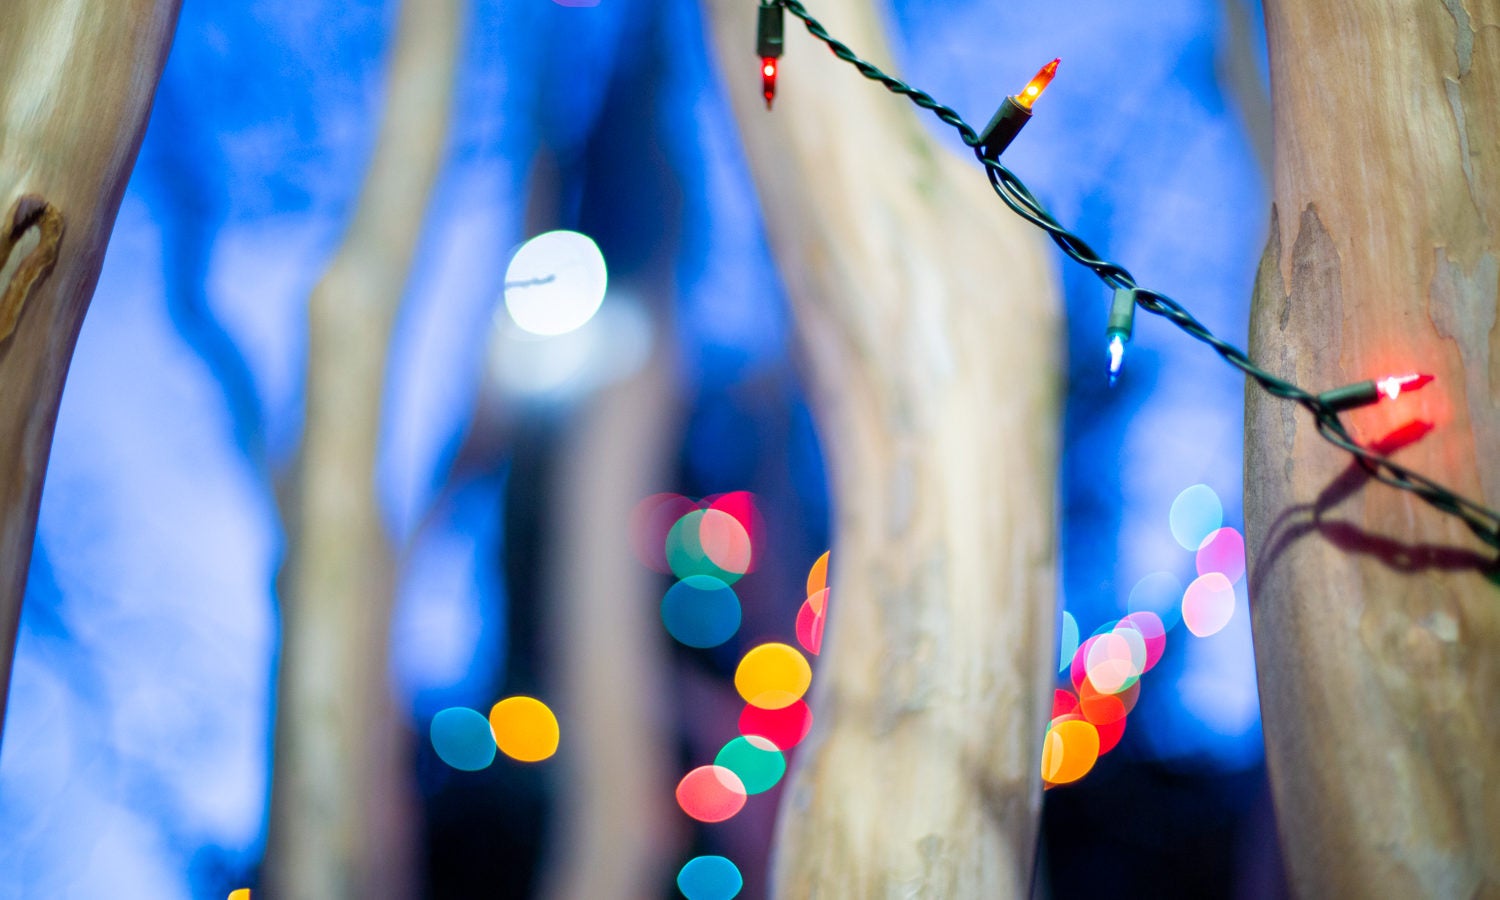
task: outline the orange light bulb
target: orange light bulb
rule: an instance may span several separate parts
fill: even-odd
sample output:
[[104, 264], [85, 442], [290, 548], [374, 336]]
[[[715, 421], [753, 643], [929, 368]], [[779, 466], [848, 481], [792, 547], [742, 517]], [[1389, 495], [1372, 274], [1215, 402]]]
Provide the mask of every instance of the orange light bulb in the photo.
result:
[[1041, 68], [1026, 86], [1015, 98], [1015, 102], [1024, 109], [1029, 111], [1035, 101], [1043, 92], [1054, 78], [1060, 61], [1058, 57]]

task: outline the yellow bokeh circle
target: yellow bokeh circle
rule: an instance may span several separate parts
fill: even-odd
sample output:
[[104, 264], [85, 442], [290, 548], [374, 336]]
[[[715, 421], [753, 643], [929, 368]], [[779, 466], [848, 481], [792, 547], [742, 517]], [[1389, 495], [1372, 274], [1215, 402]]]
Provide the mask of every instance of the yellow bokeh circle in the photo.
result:
[[560, 737], [558, 722], [554, 714], [545, 703], [529, 696], [514, 696], [501, 700], [491, 708], [489, 719], [498, 748], [509, 757], [522, 762], [534, 762], [547, 759], [556, 752]]
[[1099, 733], [1093, 724], [1074, 717], [1066, 717], [1067, 720], [1056, 722], [1048, 731], [1044, 740], [1041, 770], [1043, 780], [1051, 784], [1064, 784], [1079, 780], [1092, 769], [1099, 756], [1100, 742]]
[[742, 698], [752, 705], [764, 709], [779, 709], [792, 705], [804, 695], [811, 683], [811, 669], [805, 657], [793, 647], [783, 643], [768, 643], [753, 648], [742, 659], [735, 673], [735, 686]]

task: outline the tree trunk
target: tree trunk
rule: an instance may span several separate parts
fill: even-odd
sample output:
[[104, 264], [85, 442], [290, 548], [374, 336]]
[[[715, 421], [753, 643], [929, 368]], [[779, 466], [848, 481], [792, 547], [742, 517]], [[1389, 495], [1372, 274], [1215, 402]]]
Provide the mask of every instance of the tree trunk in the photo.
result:
[[[1347, 456], [1319, 440], [1308, 417], [1252, 388], [1247, 403], [1246, 521], [1250, 539], [1252, 614], [1270, 770], [1290, 876], [1299, 894], [1312, 897], [1474, 897], [1500, 894], [1500, 587], [1493, 580], [1493, 559], [1463, 526], [1409, 495], [1369, 481]], [[1311, 389], [1325, 389], [1388, 374], [1432, 372], [1439, 380], [1422, 392], [1345, 415], [1361, 441], [1398, 451], [1401, 461], [1492, 507], [1500, 503], [1500, 327], [1500, 2], [1489, 0], [1373, 4], [1344, 0], [1267, 0], [1275, 125], [1275, 215], [1253, 302], [1251, 353], [1262, 365]]]
[[[760, 96], [751, 5], [713, 0], [709, 13], [719, 55], [810, 370], [813, 406], [825, 441], [836, 499], [835, 604], [814, 683], [815, 732], [804, 746], [780, 815], [772, 881], [783, 897], [1026, 897], [1040, 805], [1039, 758], [1049, 708], [1055, 629], [1055, 480], [1059, 423], [1059, 299], [1040, 238], [995, 199], [979, 166], [944, 151], [907, 101], [891, 95], [833, 57], [789, 16], [779, 99], [768, 115]], [[837, 35], [879, 65], [889, 58], [877, 13], [867, 0], [825, 0], [812, 11]]]
[[659, 625], [660, 577], [642, 566], [629, 551], [630, 514], [635, 504], [666, 482], [671, 454], [665, 443], [676, 433], [669, 347], [657, 346], [646, 369], [586, 400], [575, 416], [552, 488], [558, 514], [549, 553], [544, 620], [560, 719], [567, 732], [558, 752], [564, 775], [558, 779], [559, 815], [542, 896], [554, 898], [658, 898], [668, 873], [673, 803], [672, 747], [663, 734], [659, 698], [667, 696], [666, 641]]
[[3, 718], [17, 630], [44, 479], [60, 397], [80, 326], [96, 285], [108, 240], [140, 143], [177, 20], [179, 0], [7, 0], [0, 16], [0, 263], [0, 726]]
[[281, 582], [282, 632], [268, 866], [271, 896], [309, 900], [403, 896], [413, 892], [409, 761], [390, 691], [387, 662], [393, 594], [393, 555], [374, 489], [388, 343], [446, 145], [463, 4], [460, 0], [409, 0], [400, 6], [383, 116], [370, 166], [347, 236], [309, 300], [306, 425], [287, 510], [288, 558]]

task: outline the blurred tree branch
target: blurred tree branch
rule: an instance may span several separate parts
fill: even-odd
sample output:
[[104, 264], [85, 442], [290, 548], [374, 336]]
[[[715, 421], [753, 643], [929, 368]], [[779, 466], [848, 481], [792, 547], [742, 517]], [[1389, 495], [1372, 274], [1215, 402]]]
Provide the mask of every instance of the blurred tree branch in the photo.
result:
[[548, 544], [542, 620], [552, 652], [549, 682], [556, 691], [559, 713], [571, 730], [559, 753], [567, 775], [558, 781], [559, 820], [541, 895], [559, 900], [589, 897], [658, 898], [668, 863], [673, 779], [667, 770], [673, 755], [651, 699], [667, 696], [666, 653], [659, 622], [659, 579], [630, 554], [628, 537], [632, 507], [665, 480], [671, 454], [665, 444], [679, 429], [671, 427], [677, 402], [670, 378], [671, 348], [658, 339], [650, 362], [643, 370], [586, 400], [568, 432], [552, 484], [555, 536]]
[[308, 360], [305, 432], [285, 506], [290, 548], [281, 580], [282, 631], [267, 881], [274, 897], [313, 899], [404, 896], [413, 892], [409, 766], [387, 675], [394, 574], [393, 553], [375, 493], [376, 463], [388, 346], [446, 147], [464, 5], [463, 0], [409, 0], [400, 4], [383, 113], [370, 165], [348, 231], [308, 304]]

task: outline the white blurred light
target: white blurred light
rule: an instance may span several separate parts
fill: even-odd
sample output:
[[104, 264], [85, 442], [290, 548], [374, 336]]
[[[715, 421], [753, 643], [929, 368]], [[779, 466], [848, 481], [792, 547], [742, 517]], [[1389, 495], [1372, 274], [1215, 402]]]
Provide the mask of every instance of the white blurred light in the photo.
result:
[[635, 374], [649, 358], [654, 336], [650, 316], [635, 298], [616, 292], [593, 318], [571, 332], [551, 337], [539, 337], [522, 329], [513, 319], [496, 313], [489, 345], [489, 373], [494, 382], [509, 396], [557, 402], [571, 400]]
[[605, 261], [598, 247], [591, 238], [578, 232], [559, 230], [539, 234], [522, 245], [511, 260], [506, 273], [504, 295], [506, 309], [516, 325], [528, 333], [544, 336], [562, 335], [580, 328], [592, 318], [599, 309], [607, 288], [607, 271]]
[[[1259, 724], [1259, 703], [1249, 620], [1249, 615], [1240, 614], [1233, 617], [1221, 631], [1207, 639], [1194, 639], [1186, 643], [1183, 674], [1177, 686], [1183, 709], [1214, 734], [1234, 738], [1248, 736]], [[1246, 588], [1242, 582], [1234, 587], [1235, 599], [1242, 610], [1249, 601]]]

